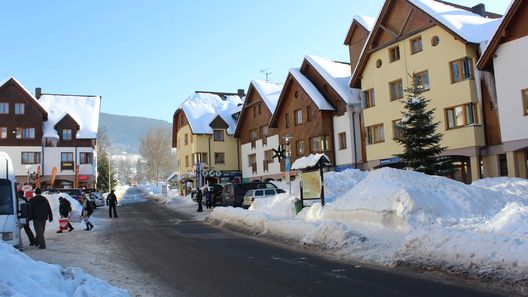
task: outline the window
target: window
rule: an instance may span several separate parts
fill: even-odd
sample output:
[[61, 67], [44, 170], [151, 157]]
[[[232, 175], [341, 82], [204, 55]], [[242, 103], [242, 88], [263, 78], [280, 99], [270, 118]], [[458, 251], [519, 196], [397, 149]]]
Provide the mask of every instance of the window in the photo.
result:
[[35, 128], [21, 128], [17, 127], [16, 130], [16, 138], [19, 139], [34, 139], [35, 137]]
[[257, 167], [256, 154], [251, 154], [249, 155], [248, 156], [248, 164], [251, 169], [252, 174], [256, 174], [257, 172]]
[[375, 96], [374, 89], [370, 89], [363, 92], [364, 93], [365, 103], [365, 107], [367, 108], [375, 106]]
[[25, 112], [25, 104], [23, 103], [15, 103], [15, 114], [19, 115], [23, 115]]
[[294, 111], [294, 118], [296, 127], [297, 125], [301, 125], [302, 123], [302, 111], [301, 109]]
[[272, 163], [274, 162], [273, 157], [273, 150], [266, 150], [264, 153], [264, 161], [268, 163]]
[[90, 152], [81, 152], [79, 156], [80, 156], [79, 161], [80, 164], [93, 164], [93, 154]]
[[422, 51], [423, 49], [422, 45], [422, 41], [421, 36], [419, 36], [410, 40], [411, 49], [411, 53], [412, 55]]
[[347, 148], [346, 133], [347, 132], [342, 132], [338, 134], [339, 149], [342, 150]]
[[395, 46], [395, 47], [389, 49], [389, 59], [390, 63], [400, 60], [400, 53], [399, 46]]
[[439, 44], [440, 40], [441, 39], [437, 36], [433, 36], [431, 40], [431, 44], [434, 48], [435, 47]]
[[39, 164], [40, 162], [41, 153], [39, 152], [22, 152], [21, 155], [21, 164]]
[[468, 57], [454, 61], [450, 63], [450, 67], [451, 73], [452, 83], [455, 83], [460, 81], [465, 80], [473, 79], [472, 62], [473, 61], [469, 58]]
[[253, 111], [253, 117], [256, 117], [257, 115], [257, 106], [255, 105], [254, 104], [252, 109]]
[[186, 134], [188, 133], [184, 134], [184, 145], [188, 145], [188, 134]]
[[402, 125], [401, 120], [399, 119], [397, 120], [395, 120], [392, 122], [393, 126], [393, 139], [402, 139], [401, 131]]
[[249, 132], [249, 136], [251, 141], [255, 141], [258, 138], [257, 133], [257, 129], [251, 129]]
[[9, 114], [9, 103], [4, 102], [0, 102], [0, 114]]
[[268, 126], [261, 126], [260, 129], [260, 134], [262, 139], [262, 143], [263, 145], [267, 145], [268, 128]]
[[528, 89], [525, 89], [523, 90], [522, 91], [523, 109], [525, 117], [527, 114], [528, 116]]
[[0, 127], [0, 139], [7, 139], [7, 127]]
[[74, 152], [62, 152], [61, 155], [61, 171], [68, 170], [74, 170], [73, 153]]
[[477, 124], [478, 122], [477, 118], [476, 111], [474, 104], [470, 103], [471, 104], [466, 104], [446, 109], [447, 129], [450, 129], [462, 127], [470, 125]]
[[185, 156], [185, 167], [188, 168], [189, 166], [189, 156]]
[[214, 141], [224, 141], [224, 131], [222, 130], [214, 130], [213, 135], [214, 133]]
[[381, 67], [383, 63], [381, 59], [377, 59], [376, 62], [376, 68], [381, 68]]
[[0, 179], [0, 215], [11, 215], [15, 214], [14, 204], [15, 206], [15, 204], [13, 200], [14, 198], [12, 194], [12, 188], [13, 186], [9, 180], [5, 179]]
[[370, 144], [374, 144], [382, 142], [384, 142], [384, 129], [383, 124], [378, 124], [367, 127], [367, 143]]
[[225, 154], [223, 153], [216, 153], [214, 154], [215, 160], [215, 164], [225, 164]]
[[285, 113], [285, 127], [288, 128], [289, 128], [289, 114], [287, 113]]
[[311, 153], [324, 151], [328, 150], [328, 139], [326, 135], [322, 135], [324, 136], [319, 136], [310, 138], [310, 147]]
[[395, 100], [403, 98], [403, 89], [402, 80], [400, 79], [389, 83], [390, 91], [390, 96], [391, 100]]
[[426, 91], [430, 89], [430, 86], [428, 72], [427, 70], [422, 72], [414, 74], [414, 82], [416, 87], [421, 86], [423, 91]]
[[296, 143], [296, 152], [298, 157], [300, 156], [304, 156], [304, 140], [297, 140]]
[[312, 113], [311, 105], [310, 107], [309, 105], [306, 107], [307, 121], [311, 121], [311, 120], [313, 117], [311, 113]]
[[72, 130], [70, 129], [63, 129], [62, 134], [62, 139], [65, 140], [72, 140]]
[[206, 163], [208, 162], [207, 153], [196, 153], [192, 155], [193, 160], [193, 164], [200, 163]]

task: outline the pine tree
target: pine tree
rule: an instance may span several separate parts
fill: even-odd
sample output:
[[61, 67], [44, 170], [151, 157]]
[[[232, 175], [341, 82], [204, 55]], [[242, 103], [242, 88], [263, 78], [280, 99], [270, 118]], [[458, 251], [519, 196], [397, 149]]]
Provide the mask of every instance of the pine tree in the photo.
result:
[[112, 169], [108, 166], [110, 161], [108, 157], [109, 155], [108, 151], [110, 144], [103, 126], [99, 130], [97, 142], [97, 154], [98, 158], [97, 167], [97, 189], [103, 192], [108, 191], [110, 182], [110, 188], [114, 188], [117, 183], [117, 181], [114, 176], [108, 171]]
[[430, 101], [422, 96], [423, 87], [412, 80], [411, 86], [405, 89], [406, 99], [404, 102], [404, 109], [399, 130], [401, 136], [395, 141], [404, 147], [403, 153], [395, 155], [400, 158], [407, 168], [417, 171], [432, 175], [445, 175], [451, 171], [451, 163], [449, 158], [437, 156], [447, 149], [439, 144], [443, 135], [437, 132], [439, 122], [434, 122], [433, 116], [436, 109], [427, 110], [427, 107]]

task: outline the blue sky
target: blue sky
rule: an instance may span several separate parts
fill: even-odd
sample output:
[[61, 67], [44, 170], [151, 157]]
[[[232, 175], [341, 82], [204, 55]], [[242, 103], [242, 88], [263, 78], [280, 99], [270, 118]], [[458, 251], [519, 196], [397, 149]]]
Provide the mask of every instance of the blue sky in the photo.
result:
[[[343, 42], [353, 16], [357, 14], [375, 16], [383, 5], [383, 0], [355, 1], [303, 1], [299, 0], [281, 1], [276, 0], [260, 1], [208, 1], [204, 0], [184, 1], [120, 1], [116, 0], [52, 1], [5, 1], [0, 12], [1, 43], [0, 50], [0, 81], [13, 75], [28, 88], [43, 87], [43, 92], [56, 93], [95, 94], [103, 96], [102, 112], [118, 114], [142, 116], [172, 121], [172, 114], [181, 102], [195, 90], [236, 92], [238, 88], [247, 88], [251, 79], [265, 79], [260, 70], [270, 67], [271, 80], [283, 82], [289, 68], [300, 66], [304, 55], [311, 54], [344, 61], [348, 61], [348, 52]], [[488, 0], [483, 2], [489, 11], [503, 13], [510, 0]], [[475, 5], [480, 1], [462, 0], [458, 4]]]

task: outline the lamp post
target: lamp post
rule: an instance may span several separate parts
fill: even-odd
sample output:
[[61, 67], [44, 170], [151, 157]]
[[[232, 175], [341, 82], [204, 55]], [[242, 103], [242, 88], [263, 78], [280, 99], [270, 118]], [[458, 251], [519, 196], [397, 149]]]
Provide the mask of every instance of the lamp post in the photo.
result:
[[112, 192], [111, 191], [111, 161], [110, 154], [108, 151], [108, 193]]
[[285, 149], [284, 147], [286, 157], [285, 159], [285, 163], [286, 179], [289, 186], [289, 193], [291, 196], [291, 185], [290, 170], [291, 166], [290, 159], [291, 153], [290, 144], [293, 139], [289, 134], [288, 134], [283, 137], [285, 140]]

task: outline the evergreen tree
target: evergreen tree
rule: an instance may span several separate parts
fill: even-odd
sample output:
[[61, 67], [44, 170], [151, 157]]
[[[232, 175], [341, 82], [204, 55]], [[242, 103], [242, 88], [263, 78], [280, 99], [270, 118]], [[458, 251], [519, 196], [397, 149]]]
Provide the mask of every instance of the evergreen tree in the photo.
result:
[[110, 188], [114, 188], [117, 183], [117, 181], [114, 176], [109, 170], [111, 170], [109, 156], [108, 149], [110, 145], [104, 127], [101, 127], [99, 130], [97, 142], [97, 154], [98, 158], [97, 167], [97, 189], [103, 192], [108, 191], [110, 182]]
[[445, 157], [439, 157], [437, 156], [447, 149], [439, 144], [443, 135], [437, 132], [439, 122], [434, 122], [433, 116], [435, 109], [428, 110], [427, 107], [430, 101], [422, 96], [423, 88], [413, 80], [411, 86], [405, 89], [406, 99], [404, 102], [404, 109], [399, 130], [401, 136], [395, 141], [404, 147], [403, 153], [395, 155], [400, 158], [407, 168], [417, 171], [432, 175], [445, 175], [451, 171], [451, 161]]

